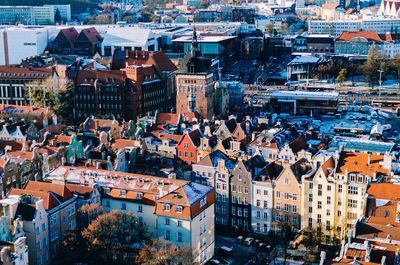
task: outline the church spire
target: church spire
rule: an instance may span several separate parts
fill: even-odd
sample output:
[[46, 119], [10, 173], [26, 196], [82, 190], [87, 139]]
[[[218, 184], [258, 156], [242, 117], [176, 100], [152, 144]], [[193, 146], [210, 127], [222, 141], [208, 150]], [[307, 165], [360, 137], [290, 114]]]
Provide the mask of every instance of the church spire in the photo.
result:
[[196, 53], [198, 46], [198, 42], [196, 28], [194, 24], [192, 36], [191, 51], [193, 58], [196, 54]]

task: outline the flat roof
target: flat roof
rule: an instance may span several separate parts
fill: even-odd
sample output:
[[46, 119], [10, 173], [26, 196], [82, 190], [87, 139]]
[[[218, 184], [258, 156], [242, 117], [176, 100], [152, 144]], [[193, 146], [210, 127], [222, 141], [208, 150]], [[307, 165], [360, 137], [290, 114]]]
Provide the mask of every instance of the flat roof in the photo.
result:
[[[216, 43], [228, 40], [234, 39], [237, 37], [235, 36], [199, 36], [197, 42], [201, 43], [204, 42], [204, 43], [211, 42]], [[185, 43], [193, 41], [191, 36], [183, 36], [173, 40], [173, 42], [181, 42]]]
[[336, 100], [338, 99], [339, 93], [337, 92], [322, 92], [302, 91], [273, 91], [271, 94], [270, 98], [281, 98], [302, 99], [308, 99], [321, 100], [325, 100], [329, 99]]

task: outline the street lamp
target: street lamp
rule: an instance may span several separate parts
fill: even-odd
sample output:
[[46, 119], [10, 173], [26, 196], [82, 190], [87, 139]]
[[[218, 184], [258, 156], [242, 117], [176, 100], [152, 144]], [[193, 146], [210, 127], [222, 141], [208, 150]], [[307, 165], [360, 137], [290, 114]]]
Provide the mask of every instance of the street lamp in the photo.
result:
[[382, 70], [378, 70], [379, 74], [379, 93], [378, 98], [380, 99], [381, 90], [382, 80], [382, 72], [385, 72]]

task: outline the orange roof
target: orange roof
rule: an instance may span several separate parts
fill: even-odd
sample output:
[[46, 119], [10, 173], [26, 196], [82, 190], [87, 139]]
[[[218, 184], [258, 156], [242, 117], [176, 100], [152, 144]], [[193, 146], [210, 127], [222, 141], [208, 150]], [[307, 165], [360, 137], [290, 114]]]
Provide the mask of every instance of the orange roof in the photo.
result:
[[400, 185], [396, 185], [391, 183], [372, 183], [374, 184], [370, 184], [367, 190], [367, 193], [373, 198], [385, 199], [392, 200], [396, 200], [400, 199]]
[[[345, 174], [346, 169], [348, 173], [353, 173], [366, 175], [373, 176], [375, 172], [379, 175], [389, 175], [389, 170], [384, 168], [380, 164], [383, 160], [384, 156], [380, 155], [372, 155], [364, 153], [350, 152], [341, 152], [340, 159], [338, 163], [337, 172], [341, 174]], [[370, 155], [370, 162], [368, 165], [368, 158]]]
[[71, 191], [64, 185], [45, 182], [32, 181], [28, 181], [25, 186], [24, 189], [26, 191], [37, 191], [50, 192], [56, 195], [58, 195], [60, 201], [64, 202], [68, 200], [73, 197], [73, 195]]
[[355, 262], [357, 262], [362, 265], [380, 265], [380, 263], [367, 262], [365, 261], [360, 260], [354, 261], [354, 259], [343, 258], [338, 261], [328, 261], [323, 264], [332, 265], [342, 265], [347, 264], [345, 265], [352, 264], [358, 264]]
[[175, 113], [158, 113], [157, 121], [157, 125], [164, 125], [169, 124], [175, 126], [179, 125], [178, 124], [178, 122], [179, 114]]
[[376, 31], [343, 31], [336, 40], [337, 41], [349, 41], [354, 38], [357, 37], [361, 37], [365, 38], [370, 41], [372, 41], [383, 42], [383, 41], [377, 33]]
[[66, 184], [66, 187], [72, 192], [76, 192], [76, 193], [81, 195], [85, 194], [90, 193], [93, 191], [93, 188], [89, 186], [80, 185], [74, 184]]
[[327, 3], [329, 4], [324, 4], [322, 7], [322, 9], [331, 10], [335, 9], [340, 6], [338, 5], [340, 4], [331, 3]]
[[335, 164], [334, 161], [332, 157], [330, 157], [321, 167], [326, 177], [327, 176], [329, 175], [328, 169], [331, 168], [333, 170], [335, 168]]
[[33, 152], [21, 151], [11, 151], [6, 153], [8, 154], [6, 155], [12, 156], [10, 157], [17, 158], [26, 159], [28, 160], [33, 159], [34, 155], [34, 153]]
[[115, 150], [119, 149], [123, 149], [127, 147], [137, 147], [136, 142], [135, 140], [121, 139], [115, 139], [111, 146], [112, 149]]
[[54, 137], [54, 141], [57, 143], [65, 143], [70, 144], [71, 142], [71, 136], [63, 135], [55, 135]]
[[52, 193], [43, 191], [27, 190], [21, 189], [11, 188], [7, 195], [7, 196], [14, 195], [30, 195], [34, 197], [39, 198], [43, 200], [43, 206], [45, 210], [49, 210], [52, 209], [60, 204]]

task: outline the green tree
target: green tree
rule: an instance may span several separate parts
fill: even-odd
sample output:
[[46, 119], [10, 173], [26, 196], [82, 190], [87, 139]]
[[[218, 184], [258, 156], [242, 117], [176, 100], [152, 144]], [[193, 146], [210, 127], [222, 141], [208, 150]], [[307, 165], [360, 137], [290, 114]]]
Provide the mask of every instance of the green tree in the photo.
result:
[[136, 258], [136, 263], [143, 265], [189, 265], [193, 264], [194, 260], [193, 261], [192, 251], [190, 247], [180, 247], [178, 248], [170, 242], [168, 242], [162, 239], [156, 240], [158, 241], [153, 240], [144, 246], [139, 252]]
[[87, 241], [88, 251], [88, 259], [91, 264], [106, 264], [117, 265], [132, 264], [138, 253], [137, 248], [149, 239], [146, 225], [140, 223], [138, 218], [130, 212], [126, 213], [116, 210], [111, 211], [111, 212], [100, 215], [82, 232], [83, 238]]
[[342, 68], [339, 73], [339, 74], [336, 79], [337, 82], [342, 83], [345, 81], [346, 81], [347, 71], [347, 69], [343, 68]]
[[86, 256], [87, 250], [86, 243], [82, 236], [81, 232], [76, 227], [75, 229], [67, 231], [64, 236], [60, 246], [60, 251], [55, 260], [55, 264], [66, 265], [72, 265], [76, 264], [80, 262], [86, 262]]
[[[376, 49], [375, 43], [373, 43], [370, 48], [368, 55], [367, 60], [363, 65], [362, 68], [362, 72], [364, 76], [368, 82], [371, 87], [374, 88], [374, 86], [377, 82], [379, 79], [379, 74], [378, 70], [381, 70], [385, 72], [386, 68], [387, 68], [387, 64], [385, 56]], [[383, 74], [382, 77], [383, 79]]]
[[24, 87], [25, 95], [30, 95], [32, 102], [35, 106], [46, 106], [51, 108], [55, 114], [59, 117], [61, 121], [68, 120], [72, 119], [73, 107], [73, 92], [74, 86], [73, 81], [67, 78], [62, 78], [60, 77], [56, 79], [50, 78], [43, 80], [26, 83]]
[[270, 35], [271, 37], [274, 33], [275, 28], [274, 30], [274, 24], [272, 23], [270, 23], [266, 25], [265, 28], [266, 33]]
[[59, 9], [58, 8], [56, 9], [55, 18], [54, 19], [56, 23], [61, 23], [62, 19]]
[[396, 54], [392, 60], [390, 60], [389, 67], [390, 71], [393, 75], [397, 77], [399, 85], [399, 90], [400, 88], [400, 54]]

